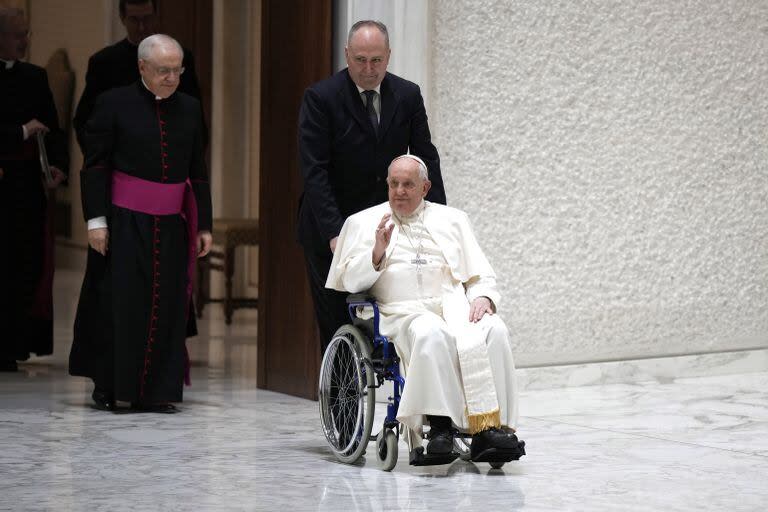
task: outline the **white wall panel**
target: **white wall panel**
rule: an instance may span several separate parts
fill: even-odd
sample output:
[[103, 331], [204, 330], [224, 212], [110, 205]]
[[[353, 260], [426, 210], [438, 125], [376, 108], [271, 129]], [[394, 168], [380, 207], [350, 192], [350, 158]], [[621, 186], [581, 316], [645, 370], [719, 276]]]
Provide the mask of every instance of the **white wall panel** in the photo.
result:
[[720, 351], [767, 345], [768, 322], [768, 3], [720, 0], [623, 2], [613, 1], [525, 2], [469, 0], [433, 2], [432, 80], [433, 132], [440, 151], [449, 203], [469, 211], [480, 240], [498, 272], [505, 301], [500, 311], [513, 333], [518, 362], [524, 365], [615, 359]]

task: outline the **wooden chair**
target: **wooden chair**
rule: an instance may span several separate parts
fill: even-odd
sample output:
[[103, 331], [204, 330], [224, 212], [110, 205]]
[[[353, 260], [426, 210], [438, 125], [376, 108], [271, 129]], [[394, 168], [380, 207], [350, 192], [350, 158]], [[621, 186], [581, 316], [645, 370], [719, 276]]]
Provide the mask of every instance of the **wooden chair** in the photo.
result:
[[[213, 250], [204, 258], [198, 259], [197, 286], [197, 312], [198, 318], [202, 318], [203, 310], [207, 303], [223, 303], [226, 324], [230, 326], [234, 310], [241, 308], [258, 308], [258, 298], [232, 296], [232, 278], [234, 273], [236, 248], [240, 246], [258, 246], [259, 231], [257, 219], [233, 218], [220, 218], [214, 219], [212, 233], [214, 246], [220, 246], [222, 250]], [[210, 298], [210, 274], [211, 270], [222, 271], [225, 277], [225, 296], [221, 298]]]

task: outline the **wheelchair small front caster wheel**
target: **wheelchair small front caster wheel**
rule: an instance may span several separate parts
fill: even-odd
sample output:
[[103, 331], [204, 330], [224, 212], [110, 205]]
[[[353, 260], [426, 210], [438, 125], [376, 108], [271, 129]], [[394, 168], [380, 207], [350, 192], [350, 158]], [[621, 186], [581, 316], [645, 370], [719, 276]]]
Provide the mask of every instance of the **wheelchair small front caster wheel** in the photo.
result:
[[505, 462], [489, 462], [489, 464], [493, 470], [494, 469], [497, 470], [502, 468], [503, 465], [504, 467]]
[[386, 428], [381, 430], [376, 439], [377, 456], [382, 465], [382, 470], [387, 471], [391, 471], [396, 465], [398, 457], [398, 446], [397, 448], [398, 439], [397, 434], [391, 429]]

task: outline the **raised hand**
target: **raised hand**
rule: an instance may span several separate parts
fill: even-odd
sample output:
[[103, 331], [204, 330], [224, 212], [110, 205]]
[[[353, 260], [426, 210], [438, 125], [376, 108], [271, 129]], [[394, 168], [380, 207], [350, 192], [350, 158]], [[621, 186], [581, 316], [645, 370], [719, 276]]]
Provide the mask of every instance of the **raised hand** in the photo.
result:
[[394, 228], [394, 224], [387, 225], [391, 217], [391, 213], [386, 213], [382, 218], [376, 229], [374, 246], [372, 254], [372, 262], [375, 268], [379, 266], [391, 239]]

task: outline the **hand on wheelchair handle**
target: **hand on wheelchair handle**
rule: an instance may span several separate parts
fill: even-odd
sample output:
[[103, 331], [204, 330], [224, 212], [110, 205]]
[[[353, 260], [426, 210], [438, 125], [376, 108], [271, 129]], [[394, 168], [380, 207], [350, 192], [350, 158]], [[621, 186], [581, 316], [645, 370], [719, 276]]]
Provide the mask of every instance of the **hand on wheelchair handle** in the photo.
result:
[[391, 217], [391, 213], [386, 213], [382, 218], [376, 229], [374, 247], [372, 253], [372, 262], [374, 267], [378, 267], [383, 257], [390, 242], [394, 227], [394, 223], [387, 225]]

